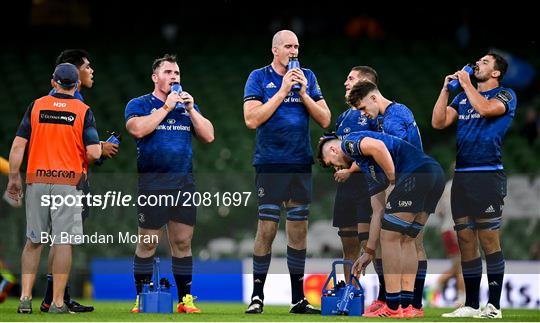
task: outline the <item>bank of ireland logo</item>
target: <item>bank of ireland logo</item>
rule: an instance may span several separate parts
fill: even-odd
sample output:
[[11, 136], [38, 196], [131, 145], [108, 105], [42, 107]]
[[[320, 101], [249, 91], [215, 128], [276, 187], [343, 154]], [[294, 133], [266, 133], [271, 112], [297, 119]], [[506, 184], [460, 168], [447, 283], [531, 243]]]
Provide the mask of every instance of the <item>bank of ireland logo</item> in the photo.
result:
[[258, 190], [258, 196], [262, 198], [263, 197], [265, 196], [265, 191], [263, 187], [259, 187]]
[[176, 120], [174, 119], [167, 119], [167, 123], [171, 125], [176, 123]]

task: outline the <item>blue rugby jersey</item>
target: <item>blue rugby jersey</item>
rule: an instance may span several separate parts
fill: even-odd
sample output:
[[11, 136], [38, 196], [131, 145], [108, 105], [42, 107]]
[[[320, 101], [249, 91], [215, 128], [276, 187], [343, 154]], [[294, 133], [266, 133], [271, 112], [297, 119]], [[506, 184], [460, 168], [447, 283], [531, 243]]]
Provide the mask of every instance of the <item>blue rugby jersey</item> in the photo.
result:
[[409, 108], [402, 104], [393, 101], [386, 109], [384, 114], [382, 117], [382, 132], [386, 134], [392, 135], [408, 142], [422, 151], [423, 147], [420, 133], [412, 112]]
[[[139, 188], [147, 190], [180, 189], [184, 184], [193, 182], [192, 169], [192, 135], [194, 131], [189, 112], [183, 110], [173, 110], [167, 115], [153, 132], [140, 139], [136, 139], [137, 151], [137, 166], [139, 174]], [[125, 111], [125, 122], [134, 117], [146, 116], [163, 107], [164, 102], [149, 93], [140, 97], [132, 99], [127, 105]], [[195, 109], [200, 110], [195, 105]]]
[[366, 163], [373, 167], [375, 173], [380, 173], [382, 170], [371, 156], [364, 156], [360, 149], [360, 142], [367, 137], [381, 140], [387, 148], [392, 158], [394, 164], [396, 177], [396, 183], [405, 176], [412, 173], [416, 169], [421, 166], [428, 163], [436, 163], [436, 161], [411, 144], [394, 136], [371, 131], [362, 131], [351, 133], [342, 140], [341, 148], [345, 154], [351, 158], [360, 165]]
[[[256, 145], [253, 160], [253, 165], [274, 164], [313, 164], [309, 125], [309, 114], [296, 91], [291, 91], [270, 118], [256, 129]], [[279, 91], [284, 77], [274, 71], [272, 67], [268, 66], [255, 70], [250, 74], [246, 83], [244, 93], [244, 101], [255, 100], [265, 103]], [[307, 79], [307, 92], [314, 101], [324, 99], [314, 74], [311, 70], [302, 68], [304, 74]]]
[[456, 171], [484, 171], [499, 170], [503, 169], [501, 149], [502, 141], [515, 115], [517, 100], [514, 91], [508, 88], [498, 87], [491, 90], [479, 93], [488, 100], [493, 99], [500, 100], [505, 106], [506, 110], [504, 114], [498, 117], [486, 118], [481, 116], [471, 105], [464, 92], [457, 95], [449, 105], [458, 112], [456, 143], [457, 143]]

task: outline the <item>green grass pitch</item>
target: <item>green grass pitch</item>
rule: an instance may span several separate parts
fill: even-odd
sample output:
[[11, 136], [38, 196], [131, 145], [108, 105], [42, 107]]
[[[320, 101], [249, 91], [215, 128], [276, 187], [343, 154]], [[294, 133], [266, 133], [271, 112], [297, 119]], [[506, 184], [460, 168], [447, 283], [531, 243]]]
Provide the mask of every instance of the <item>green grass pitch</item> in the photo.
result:
[[[37, 321], [41, 322], [48, 321], [116, 321], [134, 322], [157, 321], [195, 321], [218, 322], [243, 321], [250, 322], [291, 321], [345, 322], [350, 321], [384, 321], [384, 319], [369, 319], [358, 317], [332, 316], [306, 315], [296, 315], [288, 314], [288, 306], [265, 306], [263, 315], [244, 315], [245, 305], [238, 303], [211, 303], [197, 302], [198, 307], [204, 312], [199, 314], [131, 314], [130, 310], [133, 303], [128, 302], [100, 301], [85, 301], [84, 304], [91, 304], [95, 306], [95, 311], [91, 313], [85, 313], [62, 315], [47, 314], [39, 312], [39, 301], [33, 301], [34, 314], [17, 314], [16, 309], [19, 302], [15, 299], [10, 299], [0, 305], [0, 321]], [[511, 310], [503, 310], [503, 321], [540, 321], [540, 310]], [[437, 309], [427, 308], [426, 317], [422, 319], [412, 319], [418, 322], [433, 321], [472, 322], [472, 319], [444, 319], [440, 315], [450, 309]]]

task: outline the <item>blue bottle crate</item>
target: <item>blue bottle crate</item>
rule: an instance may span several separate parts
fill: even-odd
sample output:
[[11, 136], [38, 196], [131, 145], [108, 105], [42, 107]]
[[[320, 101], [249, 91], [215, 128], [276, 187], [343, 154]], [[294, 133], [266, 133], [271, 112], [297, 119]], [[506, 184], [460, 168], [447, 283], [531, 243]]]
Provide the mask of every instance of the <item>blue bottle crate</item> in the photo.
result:
[[[321, 301], [321, 314], [325, 316], [336, 315], [358, 316], [362, 316], [364, 312], [364, 291], [357, 278], [353, 276], [351, 271], [349, 282], [343, 286], [339, 284], [336, 275], [336, 265], [350, 265], [352, 270], [353, 261], [347, 260], [341, 260], [339, 261], [334, 261], [332, 265], [332, 271], [323, 287]], [[330, 282], [332, 282], [333, 288], [330, 289]], [[356, 283], [356, 286], [352, 283]]]
[[154, 258], [154, 271], [153, 284], [148, 284], [150, 283], [143, 284], [143, 289], [140, 295], [139, 309], [140, 313], [173, 313], [173, 302], [172, 295], [170, 291], [170, 286], [167, 284], [161, 284], [159, 269], [159, 258]]

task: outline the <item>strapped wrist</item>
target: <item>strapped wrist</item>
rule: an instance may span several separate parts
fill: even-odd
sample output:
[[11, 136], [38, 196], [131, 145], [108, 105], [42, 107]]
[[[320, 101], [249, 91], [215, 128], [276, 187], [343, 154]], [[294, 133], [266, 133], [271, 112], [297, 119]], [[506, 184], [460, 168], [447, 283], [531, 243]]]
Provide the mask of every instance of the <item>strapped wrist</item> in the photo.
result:
[[364, 246], [364, 252], [368, 254], [374, 258], [375, 258], [376, 254], [374, 249], [369, 248], [368, 246]]

